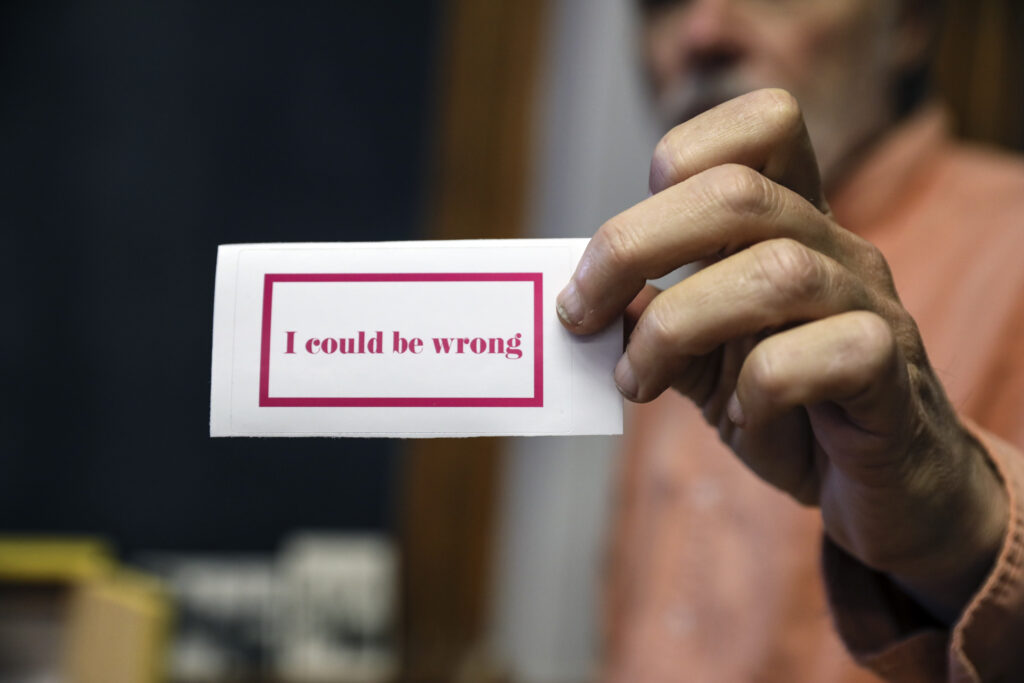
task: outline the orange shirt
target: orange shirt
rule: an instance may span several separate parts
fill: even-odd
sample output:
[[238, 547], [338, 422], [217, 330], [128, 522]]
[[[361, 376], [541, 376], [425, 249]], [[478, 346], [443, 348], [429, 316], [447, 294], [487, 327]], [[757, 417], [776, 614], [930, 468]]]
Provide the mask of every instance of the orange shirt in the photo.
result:
[[1024, 448], [1024, 164], [1015, 158], [949, 141], [941, 111], [931, 108], [912, 118], [884, 139], [830, 201], [838, 222], [875, 243], [888, 258], [901, 299], [919, 325], [929, 357], [952, 402], [985, 445], [1008, 487], [1011, 513], [1009, 533], [993, 573], [950, 632], [923, 620], [890, 583], [825, 541], [818, 509], [804, 508], [756, 478], [724, 447], [690, 401], [672, 392], [632, 411], [613, 527], [608, 597], [605, 680], [618, 682], [698, 681], [702, 683], [762, 681], [833, 683], [869, 681], [1024, 680], [1024, 456], [1017, 449]]

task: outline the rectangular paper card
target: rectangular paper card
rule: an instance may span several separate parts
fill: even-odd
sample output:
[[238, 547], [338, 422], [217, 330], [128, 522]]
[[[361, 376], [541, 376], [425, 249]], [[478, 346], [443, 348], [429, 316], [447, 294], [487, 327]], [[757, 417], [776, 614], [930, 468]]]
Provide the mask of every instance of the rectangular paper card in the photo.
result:
[[555, 312], [555, 296], [568, 281], [585, 247], [587, 239], [223, 245], [219, 248], [215, 292], [210, 428], [212, 436], [374, 436], [419, 437], [502, 435], [619, 434], [622, 429], [622, 401], [611, 376], [622, 349], [622, 321], [595, 335], [575, 338], [562, 327]]

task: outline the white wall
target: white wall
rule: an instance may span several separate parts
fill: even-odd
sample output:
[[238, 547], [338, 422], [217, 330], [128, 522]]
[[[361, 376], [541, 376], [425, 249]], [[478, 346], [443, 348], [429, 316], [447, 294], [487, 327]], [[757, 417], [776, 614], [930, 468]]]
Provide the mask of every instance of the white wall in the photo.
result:
[[[510, 441], [504, 481], [492, 640], [493, 651], [522, 683], [564, 683], [591, 680], [597, 655], [600, 611], [600, 586], [611, 481], [614, 475], [618, 438], [528, 438]], [[636, 24], [632, 0], [550, 0], [547, 49], [538, 110], [531, 220], [533, 237], [591, 236], [604, 220], [647, 196], [647, 173], [650, 153], [659, 135], [651, 123], [634, 47]]]

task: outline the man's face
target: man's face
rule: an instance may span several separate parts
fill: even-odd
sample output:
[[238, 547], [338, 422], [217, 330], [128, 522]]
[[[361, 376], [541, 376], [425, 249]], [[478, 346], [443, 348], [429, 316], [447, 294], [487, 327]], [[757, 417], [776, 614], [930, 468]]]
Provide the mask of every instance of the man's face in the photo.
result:
[[898, 1], [883, 0], [648, 0], [646, 31], [647, 60], [658, 104], [667, 124], [674, 125], [734, 96], [762, 87], [781, 87], [791, 92], [800, 102], [826, 181], [830, 181], [843, 161], [854, 151], [889, 124], [893, 117], [892, 87], [895, 78]]

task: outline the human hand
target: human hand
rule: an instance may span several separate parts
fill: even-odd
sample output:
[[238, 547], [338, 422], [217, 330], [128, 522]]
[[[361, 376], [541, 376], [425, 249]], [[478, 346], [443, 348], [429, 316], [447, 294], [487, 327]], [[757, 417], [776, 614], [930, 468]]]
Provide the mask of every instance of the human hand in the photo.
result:
[[[951, 623], [987, 574], [1002, 542], [1008, 515], [1004, 490], [976, 440], [963, 428], [930, 366], [916, 324], [899, 301], [886, 261], [874, 246], [836, 224], [823, 198], [815, 157], [796, 101], [784, 91], [761, 90], [727, 102], [671, 130], [656, 148], [651, 166], [651, 197], [606, 222], [595, 235], [558, 302], [564, 325], [576, 335], [597, 332], [622, 313], [635, 324], [614, 377], [624, 396], [638, 402], [651, 401], [671, 385], [694, 401], [725, 443], [760, 477], [806, 504], [819, 504], [828, 536], [867, 566], [889, 574], [938, 617]], [[644, 283], [694, 261], [704, 265], [698, 272], [662, 293]]]

